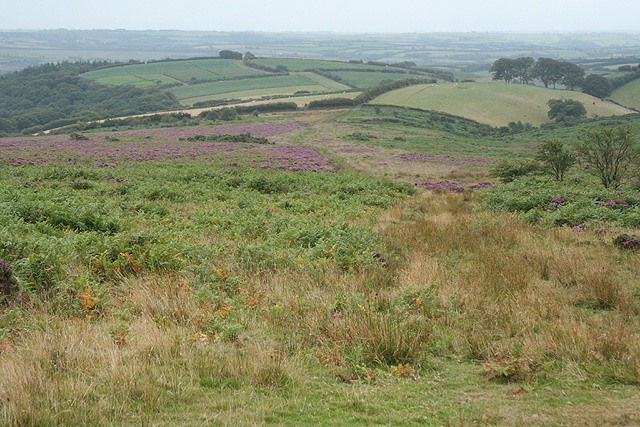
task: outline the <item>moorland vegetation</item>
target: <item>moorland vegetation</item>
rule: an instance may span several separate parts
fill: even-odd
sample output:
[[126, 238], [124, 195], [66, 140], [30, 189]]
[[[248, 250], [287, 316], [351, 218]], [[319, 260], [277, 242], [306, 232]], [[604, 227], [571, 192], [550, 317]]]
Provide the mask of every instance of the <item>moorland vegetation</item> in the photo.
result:
[[[227, 105], [193, 114], [175, 113], [76, 123], [49, 134], [0, 137], [0, 419], [4, 425], [378, 425], [631, 425], [640, 423], [640, 262], [639, 117], [634, 113], [605, 118], [572, 113], [572, 119], [536, 126], [519, 122], [495, 128], [458, 114], [374, 103], [405, 90], [436, 90], [445, 83], [397, 80], [362, 89], [359, 104], [303, 109], [292, 103]], [[450, 82], [446, 88], [461, 91], [480, 83]], [[146, 89], [115, 85], [110, 89], [147, 94]], [[94, 86], [85, 77], [69, 74], [68, 80]], [[304, 63], [291, 61], [278, 73], [290, 72]], [[374, 66], [353, 61], [343, 68]], [[577, 105], [561, 103], [565, 113]]]

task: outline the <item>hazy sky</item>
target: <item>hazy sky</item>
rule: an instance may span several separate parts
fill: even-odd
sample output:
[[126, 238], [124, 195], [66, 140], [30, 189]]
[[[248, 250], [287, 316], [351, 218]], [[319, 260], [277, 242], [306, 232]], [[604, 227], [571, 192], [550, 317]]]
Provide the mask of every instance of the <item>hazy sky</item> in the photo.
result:
[[122, 28], [132, 30], [155, 29], [203, 30], [212, 31], [291, 31], [384, 32], [511, 31], [640, 31], [640, 0], [424, 0], [224, 0], [98, 0], [0, 0], [0, 29], [111, 29]]

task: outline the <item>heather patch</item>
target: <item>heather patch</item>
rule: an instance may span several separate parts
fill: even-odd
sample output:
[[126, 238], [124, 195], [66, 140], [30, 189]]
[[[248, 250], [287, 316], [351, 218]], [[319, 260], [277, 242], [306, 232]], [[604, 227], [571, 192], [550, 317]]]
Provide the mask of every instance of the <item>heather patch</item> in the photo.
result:
[[634, 250], [632, 251], [640, 250], [640, 238], [636, 236], [632, 236], [627, 234], [621, 234], [615, 238], [613, 242], [615, 246], [621, 249], [626, 250]]
[[[80, 138], [66, 135], [48, 136], [33, 138], [5, 138], [0, 140], [0, 162], [15, 167], [29, 165], [81, 165], [111, 167], [130, 162], [208, 162], [269, 169], [320, 171], [335, 171], [335, 164], [308, 146], [294, 145], [270, 145], [240, 142], [222, 142], [229, 139], [228, 135], [250, 135], [263, 141], [278, 135], [300, 129], [297, 121], [271, 124], [231, 124], [218, 126], [124, 131], [119, 132], [87, 134]], [[216, 141], [215, 135], [221, 135], [221, 141]]]
[[432, 179], [421, 183], [417, 183], [416, 186], [429, 190], [434, 191], [442, 191], [449, 192], [460, 193], [466, 190], [475, 190], [479, 189], [486, 188], [492, 185], [491, 183], [485, 181], [471, 184], [465, 183], [459, 183], [454, 181], [448, 180], [436, 180]]
[[406, 162], [429, 162], [462, 166], [465, 165], [470, 165], [475, 166], [495, 162], [492, 159], [479, 157], [455, 157], [447, 155], [431, 155], [412, 153], [402, 153], [393, 157]]

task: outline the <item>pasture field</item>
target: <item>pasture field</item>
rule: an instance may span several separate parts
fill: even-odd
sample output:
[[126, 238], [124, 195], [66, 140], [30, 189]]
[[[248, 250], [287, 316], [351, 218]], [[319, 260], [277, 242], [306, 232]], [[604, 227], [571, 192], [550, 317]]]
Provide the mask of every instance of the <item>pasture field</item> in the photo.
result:
[[[538, 129], [523, 133], [518, 140], [482, 134], [478, 123], [427, 112], [366, 108], [343, 110], [263, 114], [224, 124], [201, 122], [198, 126], [99, 132], [0, 139], [0, 407], [0, 424], [12, 426], [152, 425], [156, 426], [239, 425], [384, 425], [615, 426], [640, 424], [640, 272], [637, 252], [615, 248], [612, 237], [623, 232], [638, 235], [640, 228], [617, 219], [638, 216], [640, 201], [631, 185], [609, 192], [586, 183], [593, 178], [573, 173], [567, 185], [537, 177], [538, 198], [526, 192], [529, 181], [501, 187], [486, 172], [501, 158], [531, 158], [537, 142], [555, 133]], [[578, 209], [593, 210], [591, 198], [623, 198], [630, 205], [577, 231], [572, 224], [543, 226], [503, 207], [521, 198], [540, 212], [576, 219]], [[550, 200], [566, 195], [568, 205], [550, 212]], [[266, 139], [242, 142], [245, 134]]]
[[[270, 60], [255, 60], [255, 62], [275, 67], [279, 65], [291, 66], [292, 75], [274, 75], [248, 67], [240, 61], [217, 59], [196, 59], [192, 60], [168, 61], [154, 63], [126, 65], [106, 68], [85, 73], [83, 77], [103, 84], [112, 85], [131, 84], [138, 87], [149, 87], [159, 85], [174, 85], [168, 89], [187, 107], [196, 102], [231, 99], [258, 99], [271, 96], [293, 95], [297, 92], [326, 93], [352, 89], [346, 85], [314, 73], [301, 71], [307, 69], [330, 68], [344, 69], [373, 68], [362, 64], [353, 64], [348, 62], [292, 59], [277, 59], [277, 64]], [[382, 73], [355, 74], [347, 76], [348, 82], [355, 86], [368, 87], [387, 79], [407, 78], [407, 74]], [[384, 67], [373, 67], [385, 71]]]
[[640, 80], [638, 79], [628, 83], [614, 91], [609, 98], [619, 104], [629, 108], [633, 108], [640, 111]]
[[609, 102], [603, 101], [585, 94], [571, 91], [547, 89], [536, 86], [500, 83], [451, 83], [434, 85], [419, 85], [392, 91], [377, 98], [370, 103], [381, 105], [392, 105], [429, 110], [441, 111], [451, 114], [465, 117], [494, 126], [504, 126], [511, 122], [530, 123], [535, 126], [549, 122], [547, 102], [551, 99], [565, 98], [578, 100], [584, 104], [589, 117], [620, 115], [628, 114], [633, 111]]
[[384, 81], [393, 80], [398, 80], [419, 77], [419, 76], [406, 73], [381, 73], [369, 72], [347, 71], [339, 71], [331, 73], [337, 76], [346, 82], [356, 87], [363, 87], [363, 88], [375, 86]]
[[309, 59], [287, 58], [255, 58], [257, 59], [251, 60], [257, 64], [267, 66], [275, 69], [279, 65], [285, 66], [290, 71], [296, 72], [317, 69], [327, 70], [350, 69], [356, 70], [361, 69], [374, 69], [378, 68], [384, 71], [385, 67], [360, 63], [353, 63], [346, 61]]
[[[104, 84], [121, 84], [118, 80], [127, 77], [136, 77], [143, 81], [151, 81], [155, 84], [177, 83], [175, 82], [187, 83], [194, 80], [220, 80], [241, 77], [260, 76], [266, 73], [243, 66], [241, 61], [236, 61], [224, 59], [197, 59], [194, 60], [167, 61], [143, 64], [126, 65], [106, 68], [85, 73], [82, 77]], [[148, 78], [149, 75], [165, 76], [169, 81], [156, 82], [153, 78]]]
[[335, 81], [323, 76], [310, 72], [306, 73], [299, 73], [299, 75], [303, 75], [314, 81], [319, 84], [332, 91], [348, 90], [351, 89], [350, 87], [341, 83]]
[[[257, 79], [245, 80], [233, 80], [175, 87], [168, 89], [184, 104], [191, 104], [198, 101], [208, 99], [224, 99], [255, 96], [261, 95], [292, 94], [296, 92], [305, 90], [311, 92], [328, 91], [326, 87], [319, 84], [315, 81], [304, 75], [289, 75], [285, 76], [277, 76], [265, 77]], [[221, 98], [206, 98], [204, 97], [219, 96]], [[254, 92], [259, 90], [263, 91], [259, 93]]]

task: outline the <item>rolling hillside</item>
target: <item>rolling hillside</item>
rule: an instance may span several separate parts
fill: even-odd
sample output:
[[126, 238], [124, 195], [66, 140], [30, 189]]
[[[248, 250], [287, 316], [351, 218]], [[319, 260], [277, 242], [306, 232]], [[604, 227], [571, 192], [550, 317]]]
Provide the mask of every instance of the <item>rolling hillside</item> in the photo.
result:
[[628, 83], [621, 87], [615, 90], [610, 97], [610, 99], [623, 106], [640, 110], [640, 79], [638, 79]]
[[190, 106], [198, 102], [238, 99], [245, 100], [258, 100], [278, 96], [285, 96], [300, 93], [316, 95], [374, 86], [384, 81], [403, 79], [410, 77], [434, 77], [424, 70], [412, 70], [376, 64], [357, 62], [287, 58], [267, 58], [255, 59], [248, 63], [237, 60], [210, 58], [155, 62], [143, 64], [129, 64], [86, 72], [83, 77], [101, 84], [116, 86], [130, 84], [135, 86], [148, 88], [157, 87], [172, 92], [184, 106]]
[[400, 106], [428, 110], [434, 110], [465, 117], [494, 126], [502, 126], [514, 121], [538, 125], [549, 122], [547, 115], [549, 109], [546, 103], [551, 99], [567, 98], [578, 100], [584, 104], [589, 116], [596, 115], [600, 116], [621, 115], [631, 113], [632, 111], [609, 102], [603, 101], [582, 93], [562, 90], [545, 89], [537, 86], [498, 83], [455, 83], [412, 86], [387, 93], [373, 100], [372, 104]]
[[198, 60], [170, 61], [141, 64], [124, 65], [96, 70], [85, 73], [83, 77], [107, 85], [114, 85], [131, 84], [138, 87], [144, 87], [165, 84], [185, 84], [199, 81], [220, 80], [235, 78], [241, 78], [261, 76], [268, 73], [243, 66], [241, 62], [228, 59], [200, 59]]

